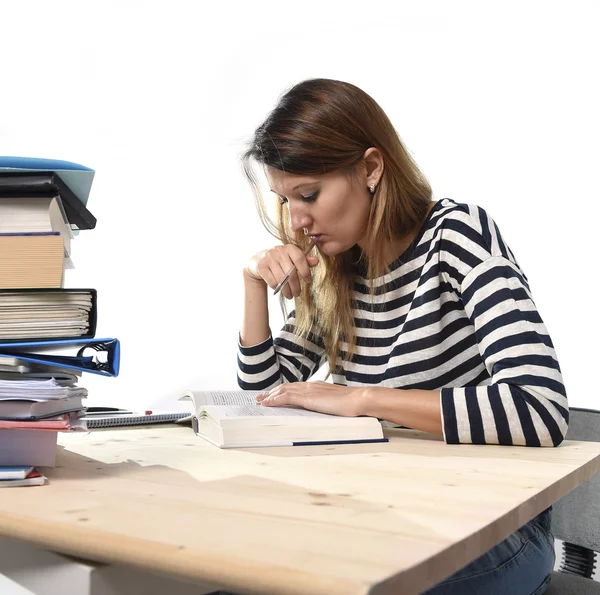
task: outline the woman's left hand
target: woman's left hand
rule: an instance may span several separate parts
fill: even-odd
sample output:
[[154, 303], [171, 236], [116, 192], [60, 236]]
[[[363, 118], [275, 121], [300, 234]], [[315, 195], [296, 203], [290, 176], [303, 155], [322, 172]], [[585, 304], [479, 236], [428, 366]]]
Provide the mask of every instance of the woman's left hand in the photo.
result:
[[365, 397], [365, 389], [361, 387], [348, 387], [319, 381], [303, 382], [284, 383], [258, 396], [257, 403], [267, 406], [296, 406], [315, 411], [335, 415], [353, 417], [362, 415], [363, 405]]

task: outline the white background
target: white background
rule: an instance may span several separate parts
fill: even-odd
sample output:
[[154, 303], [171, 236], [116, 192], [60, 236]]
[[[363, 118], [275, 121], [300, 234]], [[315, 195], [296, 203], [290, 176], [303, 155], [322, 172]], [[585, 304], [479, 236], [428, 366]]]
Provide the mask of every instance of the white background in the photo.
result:
[[[598, 331], [597, 293], [599, 120], [598, 59], [600, 48], [594, 1], [447, 2], [270, 2], [236, 3], [92, 1], [17, 2], [1, 0], [0, 154], [66, 159], [97, 170], [88, 207], [99, 220], [95, 230], [82, 232], [74, 241], [73, 258], [77, 269], [66, 274], [67, 287], [95, 287], [99, 293], [98, 337], [118, 337], [122, 343], [122, 373], [115, 379], [86, 375], [80, 383], [90, 390], [90, 403], [169, 408], [181, 389], [236, 388], [237, 334], [242, 314], [241, 271], [246, 258], [274, 242], [259, 224], [251, 193], [240, 168], [239, 156], [253, 132], [286, 89], [307, 77], [339, 78], [360, 86], [381, 104], [433, 186], [435, 197], [480, 204], [493, 216], [530, 281], [535, 300], [556, 347], [572, 405], [597, 407]], [[271, 302], [272, 328], [276, 333], [282, 320], [276, 298]]]

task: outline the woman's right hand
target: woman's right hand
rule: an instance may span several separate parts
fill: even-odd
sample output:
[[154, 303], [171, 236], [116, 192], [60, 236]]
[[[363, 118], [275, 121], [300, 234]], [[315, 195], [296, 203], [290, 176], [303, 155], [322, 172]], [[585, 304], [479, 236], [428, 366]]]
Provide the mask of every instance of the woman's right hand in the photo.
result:
[[305, 256], [303, 252], [299, 247], [292, 244], [288, 244], [261, 251], [254, 255], [248, 262], [244, 268], [244, 277], [250, 280], [263, 282], [273, 289], [280, 283], [295, 264], [296, 270], [291, 276], [286, 285], [282, 288], [281, 293], [288, 299], [299, 296], [301, 291], [300, 276], [309, 284], [312, 278], [310, 269], [318, 264], [319, 258], [312, 256]]

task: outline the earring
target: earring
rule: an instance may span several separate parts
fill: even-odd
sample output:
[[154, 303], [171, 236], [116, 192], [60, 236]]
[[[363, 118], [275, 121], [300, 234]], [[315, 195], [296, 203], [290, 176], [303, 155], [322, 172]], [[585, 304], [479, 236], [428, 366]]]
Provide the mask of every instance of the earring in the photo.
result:
[[303, 231], [305, 235], [309, 235], [307, 234], [309, 233], [307, 228], [303, 228]]
[[375, 192], [375, 188], [376, 188], [374, 183], [373, 183], [369, 185], [369, 190], [371, 194], [374, 194]]

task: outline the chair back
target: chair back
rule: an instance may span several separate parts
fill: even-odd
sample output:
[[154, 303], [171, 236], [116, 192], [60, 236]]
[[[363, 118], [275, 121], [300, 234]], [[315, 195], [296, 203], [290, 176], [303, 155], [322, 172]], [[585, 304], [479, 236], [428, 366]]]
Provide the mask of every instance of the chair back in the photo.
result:
[[[589, 479], [575, 488], [553, 505], [552, 518], [552, 531], [555, 537], [563, 541], [585, 547], [600, 553], [600, 473], [596, 473]], [[570, 408], [569, 425], [566, 437], [567, 440], [600, 442], [600, 411], [596, 410], [579, 408]]]

